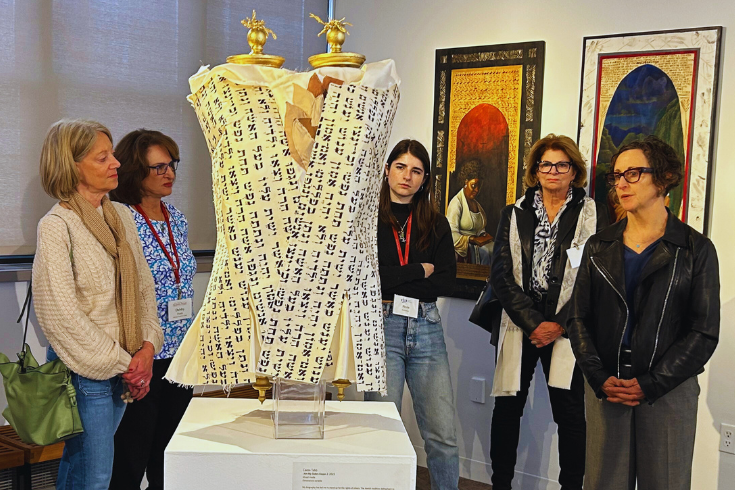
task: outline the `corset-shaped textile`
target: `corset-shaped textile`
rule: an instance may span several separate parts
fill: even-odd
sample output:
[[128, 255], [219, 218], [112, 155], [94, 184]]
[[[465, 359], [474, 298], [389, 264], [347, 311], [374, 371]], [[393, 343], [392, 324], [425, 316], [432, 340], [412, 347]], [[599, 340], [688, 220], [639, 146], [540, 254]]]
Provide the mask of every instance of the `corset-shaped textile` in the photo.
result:
[[212, 175], [217, 241], [211, 276], [203, 304], [165, 376], [172, 381], [186, 385], [211, 384], [227, 386], [254, 381], [255, 373], [314, 383], [321, 379], [351, 379], [360, 391], [385, 391], [385, 357], [377, 251], [378, 201], [386, 149], [399, 96], [398, 80], [392, 60], [356, 68], [325, 68], [305, 73], [255, 66], [223, 65], [210, 70], [204, 69], [190, 79], [192, 94], [189, 98], [197, 114], [212, 157]]

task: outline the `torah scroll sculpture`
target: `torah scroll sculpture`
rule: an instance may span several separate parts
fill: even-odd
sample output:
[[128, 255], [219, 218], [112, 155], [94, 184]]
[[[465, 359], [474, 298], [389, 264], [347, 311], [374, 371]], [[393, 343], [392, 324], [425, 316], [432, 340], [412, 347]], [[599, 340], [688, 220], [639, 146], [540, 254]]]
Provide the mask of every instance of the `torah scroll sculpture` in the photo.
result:
[[256, 374], [312, 383], [322, 380], [347, 379], [356, 382], [359, 391], [386, 391], [385, 355], [377, 251], [378, 198], [386, 149], [399, 96], [395, 65], [391, 60], [355, 68], [324, 68], [305, 73], [252, 65], [222, 65], [211, 70], [203, 69], [190, 79], [192, 102], [212, 157], [212, 178], [218, 241], [210, 280], [203, 304], [166, 376], [169, 380], [186, 385], [231, 385], [254, 382]]

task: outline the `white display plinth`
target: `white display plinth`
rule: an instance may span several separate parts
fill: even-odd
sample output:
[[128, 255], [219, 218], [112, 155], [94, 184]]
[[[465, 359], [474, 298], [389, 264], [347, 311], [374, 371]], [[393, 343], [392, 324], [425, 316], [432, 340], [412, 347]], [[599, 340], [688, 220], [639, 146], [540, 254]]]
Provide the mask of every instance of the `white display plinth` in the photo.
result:
[[272, 417], [272, 400], [267, 400], [262, 406], [257, 400], [241, 399], [194, 398], [191, 402], [165, 452], [165, 479], [167, 488], [179, 490], [198, 489], [309, 490], [360, 490], [369, 489], [392, 490], [414, 490], [416, 477], [416, 455], [394, 404], [382, 402], [346, 402], [326, 401], [324, 440], [275, 439]]

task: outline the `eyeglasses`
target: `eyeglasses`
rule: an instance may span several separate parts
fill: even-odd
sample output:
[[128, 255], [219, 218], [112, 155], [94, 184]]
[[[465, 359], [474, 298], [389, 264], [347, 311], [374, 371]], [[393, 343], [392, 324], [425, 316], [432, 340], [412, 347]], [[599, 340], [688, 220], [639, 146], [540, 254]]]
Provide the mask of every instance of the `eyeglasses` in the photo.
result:
[[546, 174], [550, 173], [554, 166], [559, 174], [565, 174], [570, 171], [572, 162], [566, 161], [562, 161], [554, 163], [546, 161], [537, 162], [539, 172]]
[[622, 177], [629, 183], [638, 183], [643, 173], [653, 173], [653, 169], [649, 167], [636, 167], [634, 168], [630, 168], [622, 172], [611, 172], [606, 174], [606, 178], [609, 185], [614, 187], [618, 185], [621, 177]]
[[163, 163], [153, 166], [148, 166], [148, 168], [152, 170], [155, 169], [157, 175], [162, 175], [166, 173], [169, 167], [170, 167], [173, 172], [176, 173], [177, 167], [180, 161], [175, 159], [168, 163]]

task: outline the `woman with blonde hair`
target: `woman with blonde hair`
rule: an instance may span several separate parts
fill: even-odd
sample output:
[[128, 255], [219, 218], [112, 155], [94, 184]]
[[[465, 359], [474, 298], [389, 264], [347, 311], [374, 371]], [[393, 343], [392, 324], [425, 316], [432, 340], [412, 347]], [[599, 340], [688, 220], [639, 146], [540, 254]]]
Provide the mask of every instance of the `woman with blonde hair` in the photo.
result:
[[41, 181], [45, 191], [60, 201], [39, 221], [36, 253], [33, 266], [33, 291], [38, 321], [50, 343], [48, 359], [60, 358], [70, 368], [84, 433], [66, 441], [59, 471], [56, 489], [108, 489], [112, 469], [114, 434], [125, 410], [124, 391], [129, 391], [133, 399], [141, 399], [148, 391], [154, 354], [162, 347], [162, 334], [157, 315], [153, 280], [142, 251], [135, 224], [127, 207], [108, 200], [107, 193], [116, 187], [118, 162], [113, 155], [111, 132], [98, 122], [62, 119], [51, 127], [44, 141], [40, 165]]

